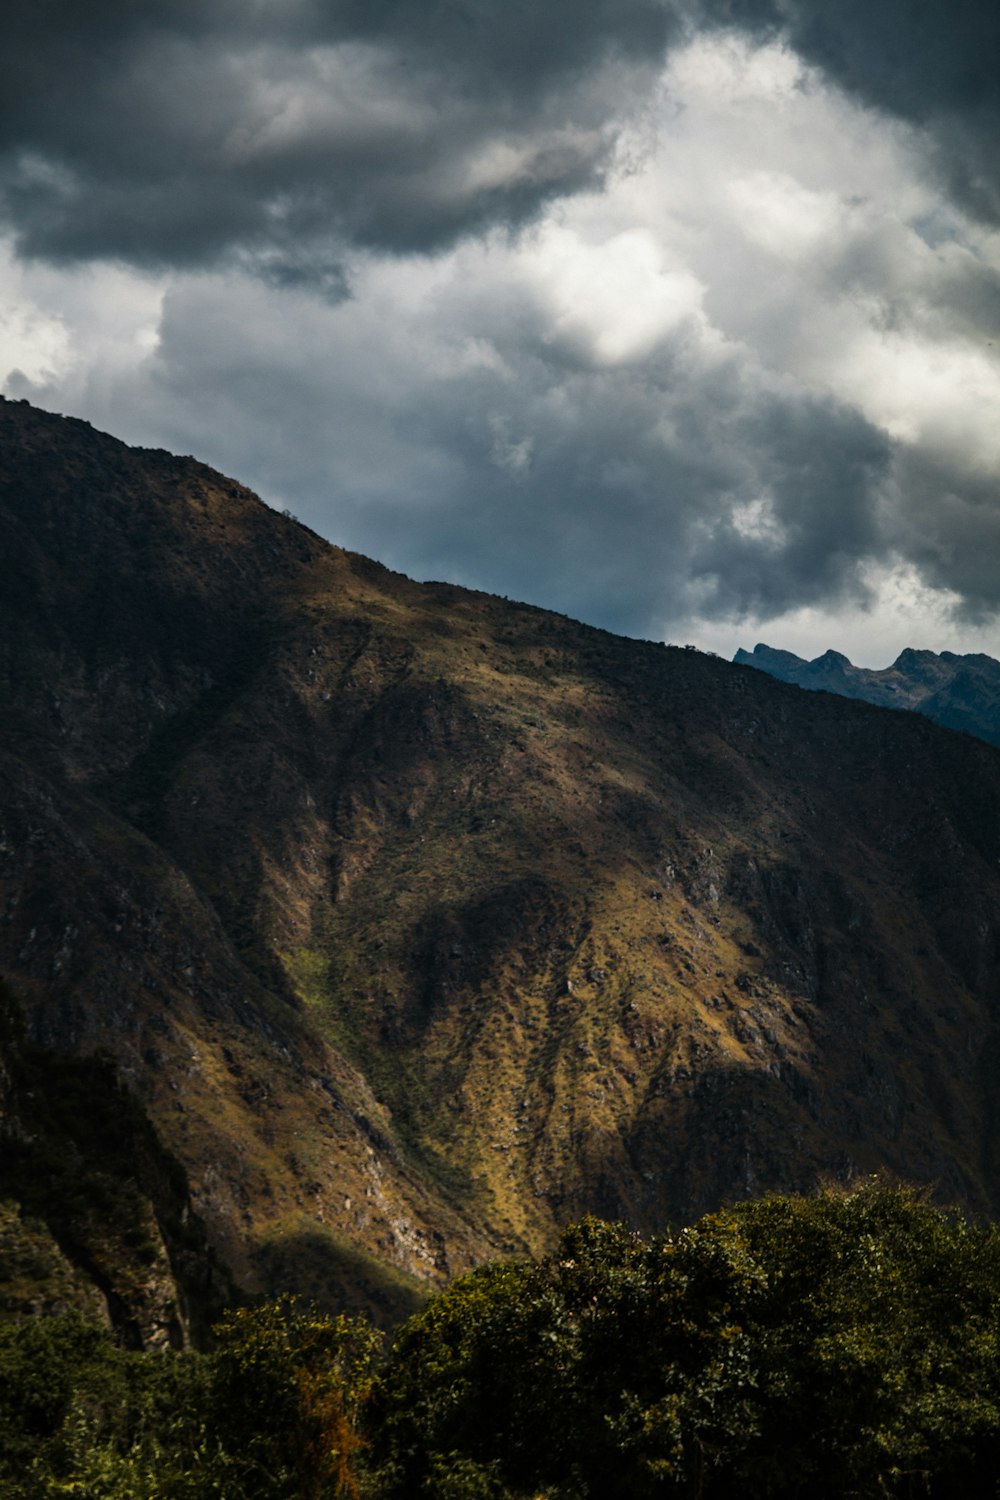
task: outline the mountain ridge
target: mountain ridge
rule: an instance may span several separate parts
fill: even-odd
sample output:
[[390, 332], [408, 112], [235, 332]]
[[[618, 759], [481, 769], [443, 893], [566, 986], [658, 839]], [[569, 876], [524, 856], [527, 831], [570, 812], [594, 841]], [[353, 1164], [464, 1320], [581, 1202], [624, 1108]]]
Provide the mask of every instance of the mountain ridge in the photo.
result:
[[891, 665], [883, 669], [858, 668], [841, 653], [831, 650], [810, 661], [759, 642], [751, 653], [739, 648], [733, 659], [735, 664], [752, 666], [782, 680], [807, 689], [827, 691], [882, 706], [918, 712], [948, 728], [973, 734], [991, 744], [1000, 745], [1000, 663], [983, 653], [962, 654], [905, 648]]

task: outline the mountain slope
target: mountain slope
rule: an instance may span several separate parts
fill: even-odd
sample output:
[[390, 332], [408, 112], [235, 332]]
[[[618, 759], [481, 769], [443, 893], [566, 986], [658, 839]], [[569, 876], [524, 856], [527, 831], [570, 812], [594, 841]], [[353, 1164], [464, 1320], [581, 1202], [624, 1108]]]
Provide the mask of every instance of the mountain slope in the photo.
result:
[[0, 1315], [18, 1318], [33, 1313], [77, 1312], [115, 1325], [130, 1347], [203, 1342], [210, 1326], [233, 1299], [233, 1286], [207, 1247], [203, 1226], [192, 1212], [186, 1176], [179, 1163], [163, 1150], [137, 1102], [120, 1086], [108, 1058], [62, 1056], [26, 1042], [15, 997], [0, 984]]
[[823, 690], [891, 708], [913, 710], [947, 727], [975, 735], [992, 744], [1000, 745], [1000, 663], [986, 655], [905, 649], [887, 669], [856, 668], [844, 655], [832, 650], [809, 662], [792, 653], [757, 644], [751, 654], [740, 648], [733, 659], [735, 663], [757, 667], [773, 676], [808, 689]]
[[419, 585], [333, 547], [193, 460], [128, 448], [82, 424], [11, 402], [0, 406], [0, 523], [14, 585], [1, 602], [4, 769], [0, 813], [0, 964], [28, 1006], [32, 1038], [69, 1057], [105, 1050], [190, 1178], [192, 1201], [222, 1259], [246, 1288], [289, 1284], [393, 1315], [420, 1281], [435, 1283], [487, 1253], [548, 1247], [559, 1224], [588, 1210], [654, 1227], [747, 1192], [886, 1168], [928, 1182], [983, 1213], [1000, 1208], [993, 1086], [1000, 970], [1000, 759], [993, 749], [912, 717], [794, 688], [697, 653], [621, 639], [548, 613], [444, 585]]

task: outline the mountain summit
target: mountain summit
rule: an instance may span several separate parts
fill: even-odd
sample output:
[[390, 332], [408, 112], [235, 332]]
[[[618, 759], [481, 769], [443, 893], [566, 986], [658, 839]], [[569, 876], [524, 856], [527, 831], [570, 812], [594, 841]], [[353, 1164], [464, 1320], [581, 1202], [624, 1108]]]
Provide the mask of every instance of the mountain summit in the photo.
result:
[[854, 666], [845, 655], [832, 650], [809, 662], [792, 653], [757, 643], [752, 653], [739, 648], [733, 659], [736, 664], [753, 666], [779, 679], [812, 690], [822, 690], [888, 707], [917, 711], [940, 724], [978, 736], [992, 744], [1000, 744], [1000, 663], [987, 655], [904, 649], [891, 666], [883, 669], [868, 669]]
[[[416, 583], [333, 546], [194, 459], [128, 447], [82, 423], [9, 402], [0, 404], [0, 527], [7, 585], [0, 596], [0, 966], [24, 1016], [26, 1061], [10, 1063], [0, 1126], [10, 1141], [32, 1134], [45, 1094], [94, 1059], [113, 1072], [144, 1160], [131, 1176], [158, 1265], [172, 1264], [180, 1309], [198, 1288], [180, 1222], [202, 1225], [222, 1276], [249, 1291], [287, 1288], [393, 1316], [426, 1287], [493, 1253], [532, 1253], [552, 1246], [560, 1225], [590, 1211], [653, 1229], [738, 1196], [889, 1169], [987, 1214], [1000, 1211], [995, 1069], [1000, 1043], [1000, 754], [923, 719], [793, 687], [699, 653], [614, 637], [560, 616], [448, 585]], [[9, 1221], [45, 1214], [61, 1256], [80, 1259], [115, 1318], [121, 1272], [91, 1252], [103, 1198], [77, 1204], [91, 1237], [74, 1235], [52, 1205], [33, 1208], [27, 1174], [0, 1179]], [[72, 1139], [65, 1107], [45, 1139]], [[150, 1324], [132, 1296], [134, 1327]], [[156, 1186], [174, 1161], [169, 1194]]]

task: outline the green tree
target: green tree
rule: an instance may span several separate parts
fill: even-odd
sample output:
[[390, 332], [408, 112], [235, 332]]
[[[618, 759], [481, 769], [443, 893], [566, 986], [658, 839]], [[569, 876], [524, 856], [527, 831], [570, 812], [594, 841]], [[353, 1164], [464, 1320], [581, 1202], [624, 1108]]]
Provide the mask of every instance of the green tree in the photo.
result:
[[644, 1242], [624, 1228], [589, 1220], [567, 1231], [555, 1255], [536, 1265], [493, 1265], [462, 1278], [402, 1329], [379, 1381], [372, 1421], [385, 1496], [444, 1495], [485, 1496], [547, 1494], [562, 1500], [698, 1495], [707, 1500], [863, 1496], [994, 1497], [1000, 1468], [1000, 1235], [935, 1209], [917, 1193], [872, 1182], [853, 1193], [764, 1199], [707, 1216], [692, 1228]]
[[747, 1493], [880, 1494], [993, 1495], [1000, 1456], [1000, 1373], [997, 1306], [1000, 1295], [1000, 1238], [995, 1228], [972, 1227], [961, 1215], [942, 1213], [912, 1189], [884, 1187], [874, 1180], [851, 1194], [828, 1192], [812, 1198], [770, 1198], [713, 1216], [713, 1227], [737, 1224], [750, 1253], [767, 1272], [767, 1296], [757, 1303], [747, 1331], [752, 1342], [761, 1421], [738, 1470]]
[[246, 1500], [318, 1499], [323, 1496], [354, 1497], [359, 1494], [358, 1459], [364, 1444], [360, 1431], [360, 1414], [369, 1394], [381, 1345], [381, 1335], [362, 1318], [330, 1317], [302, 1309], [292, 1296], [271, 1303], [230, 1313], [216, 1330], [217, 1346], [211, 1358], [211, 1423], [232, 1468], [233, 1493]]
[[217, 1449], [206, 1432], [207, 1364], [201, 1356], [171, 1351], [143, 1355], [118, 1348], [108, 1330], [75, 1317], [30, 1320], [0, 1327], [0, 1491], [6, 1500], [30, 1500], [69, 1495], [86, 1500], [200, 1500], [219, 1495]]
[[492, 1265], [463, 1278], [403, 1328], [381, 1379], [376, 1407], [380, 1444], [387, 1458], [380, 1475], [388, 1495], [436, 1494], [440, 1465], [470, 1460], [502, 1493], [533, 1493], [540, 1488], [558, 1497], [653, 1494], [694, 1481], [703, 1468], [706, 1449], [720, 1454], [743, 1439], [753, 1419], [742, 1393], [749, 1359], [733, 1309], [757, 1294], [761, 1277], [735, 1234], [725, 1233], [704, 1244], [695, 1231], [647, 1245], [624, 1227], [589, 1220], [566, 1231], [557, 1254], [538, 1265]]

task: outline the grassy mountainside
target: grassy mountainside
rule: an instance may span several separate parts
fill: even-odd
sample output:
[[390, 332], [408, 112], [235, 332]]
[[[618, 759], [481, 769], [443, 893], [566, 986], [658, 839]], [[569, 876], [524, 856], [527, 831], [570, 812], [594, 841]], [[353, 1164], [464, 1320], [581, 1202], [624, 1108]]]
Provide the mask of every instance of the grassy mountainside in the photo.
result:
[[0, 963], [29, 1005], [32, 1038], [67, 1056], [108, 1049], [165, 1145], [183, 1162], [213, 1244], [244, 1286], [317, 1288], [387, 1314], [486, 1253], [550, 1247], [561, 1224], [590, 1210], [652, 1229], [749, 1192], [886, 1168], [938, 1186], [976, 1211], [996, 1212], [1000, 1198], [992, 1075], [997, 1050], [1000, 764], [996, 750], [914, 718], [795, 688], [699, 653], [617, 638], [555, 615], [445, 585], [419, 585], [333, 547], [193, 460], [128, 448], [82, 424], [9, 402], [0, 407], [0, 525], [15, 584], [0, 604], [4, 703], [0, 891], [6, 913]]

